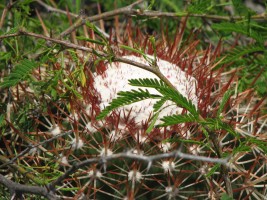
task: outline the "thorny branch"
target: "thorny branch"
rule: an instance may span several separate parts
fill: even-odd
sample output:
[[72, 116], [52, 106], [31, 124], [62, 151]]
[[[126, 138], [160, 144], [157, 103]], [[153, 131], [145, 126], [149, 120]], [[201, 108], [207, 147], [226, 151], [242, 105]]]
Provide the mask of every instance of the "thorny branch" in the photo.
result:
[[23, 194], [27, 193], [36, 195], [43, 196], [50, 200], [55, 200], [57, 199], [56, 196], [50, 193], [47, 188], [43, 187], [35, 186], [29, 186], [17, 183], [14, 182], [8, 179], [4, 176], [0, 174], [0, 183], [7, 187], [13, 200], [15, 198], [19, 198], [21, 199]]
[[[110, 161], [123, 158], [130, 159], [138, 161], [148, 163], [147, 171], [150, 168], [153, 162], [158, 160], [170, 158], [181, 158], [200, 161], [205, 162], [211, 162], [226, 165], [229, 159], [224, 159], [212, 158], [201, 156], [196, 156], [189, 154], [183, 153], [179, 151], [172, 151], [174, 152], [159, 154], [151, 156], [138, 155], [133, 153], [128, 152], [124, 153], [120, 153], [108, 156], [104, 156], [88, 159], [79, 163], [74, 164], [73, 166], [66, 171], [63, 175], [58, 178], [53, 182], [49, 184], [44, 187], [34, 186], [28, 186], [16, 183], [8, 179], [2, 175], [0, 175], [0, 183], [8, 187], [11, 195], [20, 195], [26, 193], [44, 196], [51, 200], [57, 199], [54, 193], [55, 191], [55, 187], [61, 183], [64, 179], [68, 177], [79, 169], [93, 163], [106, 164], [106, 162], [112, 162]], [[18, 169], [19, 172], [26, 176], [30, 174], [28, 174], [18, 166], [12, 163], [12, 168]], [[0, 157], [0, 161], [8, 163], [10, 162], [8, 159]], [[32, 176], [30, 180], [33, 180]]]
[[111, 11], [106, 12], [101, 14], [86, 18], [84, 17], [86, 16], [81, 16], [75, 23], [66, 30], [65, 31], [61, 33], [59, 37], [61, 38], [69, 34], [73, 31], [75, 30], [86, 23], [86, 21], [93, 22], [93, 21], [97, 21], [101, 19], [104, 19], [119, 15], [124, 14], [131, 13], [133, 7], [143, 2], [145, 0], [139, 0], [125, 7], [121, 8]]
[[[52, 42], [63, 46], [66, 48], [71, 48], [91, 53], [95, 53], [100, 56], [107, 58], [110, 58], [111, 55], [105, 53], [101, 51], [96, 50], [92, 48], [86, 47], [80, 45], [74, 44], [64, 40], [52, 38], [39, 34], [34, 33], [25, 31], [21, 29], [18, 33], [0, 36], [0, 40], [6, 38], [24, 35], [26, 35]], [[130, 60], [119, 56], [113, 55], [112, 56], [112, 61], [116, 62], [120, 62], [132, 65], [143, 69], [152, 72], [165, 82], [167, 85], [176, 90], [176, 89], [170, 81], [162, 74], [158, 68], [159, 67], [151, 66], [147, 65]]]
[[179, 151], [173, 151], [173, 152], [154, 155], [152, 156], [148, 156], [140, 155], [129, 152], [124, 153], [120, 153], [108, 156], [104, 156], [88, 159], [79, 163], [75, 164], [60, 177], [57, 180], [47, 186], [52, 190], [53, 190], [55, 189], [56, 185], [60, 184], [64, 179], [68, 177], [76, 171], [81, 168], [90, 164], [95, 163], [106, 164], [106, 162], [119, 159], [122, 158], [126, 158], [138, 161], [145, 162], [148, 164], [147, 171], [150, 168], [153, 162], [159, 160], [169, 158], [182, 158], [186, 159], [195, 160], [206, 162], [210, 162], [217, 163], [225, 165], [227, 164], [228, 160], [227, 158], [221, 159], [204, 157], [202, 156], [196, 156], [189, 154], [183, 153]]

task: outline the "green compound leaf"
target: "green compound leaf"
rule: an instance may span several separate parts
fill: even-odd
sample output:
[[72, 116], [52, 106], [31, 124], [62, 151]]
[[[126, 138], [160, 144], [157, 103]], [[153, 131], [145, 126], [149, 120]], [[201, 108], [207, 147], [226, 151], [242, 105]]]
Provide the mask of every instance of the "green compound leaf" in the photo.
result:
[[214, 24], [212, 26], [213, 29], [223, 32], [227, 34], [230, 34], [234, 32], [244, 35], [248, 37], [250, 37], [261, 43], [262, 43], [263, 39], [263, 38], [260, 32], [254, 30], [247, 24], [241, 24], [226, 22], [222, 23]]
[[153, 117], [151, 122], [149, 126], [146, 131], [146, 133], [150, 133], [153, 129], [156, 122], [160, 113], [161, 112], [157, 112]]
[[155, 78], [153, 79], [146, 78], [142, 79], [131, 79], [129, 80], [129, 84], [133, 86], [145, 87], [152, 88], [168, 88], [168, 86], [162, 81]]
[[171, 88], [160, 88], [158, 89], [157, 89], [161, 94], [177, 104], [177, 106], [184, 108], [190, 112], [196, 118], [198, 118], [198, 114], [199, 114], [194, 104], [189, 100], [181, 94]]
[[221, 197], [221, 200], [235, 200], [231, 197], [227, 195], [229, 194], [224, 193], [223, 194]]
[[205, 125], [209, 127], [210, 129], [215, 131], [216, 130], [224, 130], [228, 132], [237, 137], [239, 137], [238, 135], [231, 126], [230, 124], [224, 122], [219, 118], [206, 118], [205, 121], [199, 121], [199, 123], [203, 124], [201, 125]]
[[144, 57], [145, 58], [148, 56], [141, 50], [136, 49], [125, 45], [120, 45], [120, 48], [122, 48], [132, 52], [138, 53]]
[[95, 39], [88, 38], [81, 36], [77, 36], [77, 39], [80, 40], [81, 40], [93, 43], [101, 45], [104, 45], [102, 46], [106, 45], [106, 43], [102, 41], [98, 40], [93, 40]]
[[190, 4], [187, 9], [189, 13], [199, 14], [208, 13], [206, 12], [212, 8], [211, 0], [200, 0], [202, 1], [193, 0]]
[[195, 122], [197, 121], [195, 117], [191, 114], [185, 114], [181, 115], [177, 115], [165, 116], [160, 120], [164, 122], [163, 124], [158, 125], [158, 127], [167, 126], [169, 126], [181, 123], [191, 122]]
[[108, 106], [101, 112], [97, 118], [97, 120], [102, 119], [108, 115], [111, 111], [115, 109], [125, 105], [129, 105], [136, 102], [151, 98], [156, 99], [160, 99], [156, 104], [155, 108], [154, 106], [154, 111], [157, 112], [164, 103], [164, 102], [168, 100], [172, 101], [177, 104], [177, 106], [184, 108], [190, 112], [194, 117], [195, 120], [199, 119], [198, 118], [198, 112], [196, 108], [193, 103], [181, 94], [175, 90], [166, 85], [163, 81], [156, 79], [150, 79], [146, 78], [144, 79], [133, 79], [129, 80], [130, 85], [135, 86], [153, 88], [163, 95], [164, 96], [152, 94], [147, 90], [143, 91], [145, 90], [139, 89], [138, 91], [134, 90], [129, 91], [125, 92], [119, 92], [118, 94], [119, 98], [112, 100], [112, 101], [109, 106]]
[[20, 62], [20, 63], [16, 65], [15, 69], [6, 77], [5, 76], [2, 83], [0, 83], [0, 88], [12, 87], [16, 85], [20, 82], [26, 80], [28, 76], [29, 76], [33, 69], [37, 67], [38, 65], [38, 64], [32, 61], [25, 59]]
[[224, 95], [222, 99], [222, 101], [217, 112], [217, 117], [219, 117], [223, 110], [227, 102], [233, 93], [233, 91], [232, 90], [228, 90]]
[[154, 112], [156, 112], [160, 110], [160, 109], [163, 105], [168, 99], [164, 97], [163, 98], [156, 102], [153, 106]]
[[184, 108], [197, 118], [198, 114], [198, 112], [194, 104], [180, 93], [166, 85], [163, 81], [155, 79], [150, 79], [147, 78], [143, 79], [133, 79], [129, 80], [130, 85], [134, 86], [147, 87], [156, 89], [156, 90], [164, 96], [164, 99], [173, 101], [174, 102], [178, 105], [177, 106]]
[[[241, 58], [248, 55], [259, 52], [265, 52], [264, 47], [263, 47], [259, 45], [250, 45], [246, 46], [238, 46], [234, 48], [225, 55], [222, 56], [225, 57], [219, 64], [218, 66], [213, 69], [216, 70], [224, 64], [228, 63], [237, 62], [235, 61], [240, 61], [240, 57]], [[221, 59], [220, 57], [219, 59]]]
[[213, 166], [205, 176], [208, 178], [212, 176], [218, 169], [219, 171], [220, 164], [217, 164]]
[[105, 117], [113, 110], [123, 106], [125, 105], [129, 105], [133, 103], [138, 102], [143, 100], [152, 98], [153, 99], [157, 99], [163, 97], [159, 95], [150, 94], [148, 90], [145, 90], [139, 89], [137, 90], [133, 90], [124, 92], [124, 91], [118, 93], [118, 98], [112, 100], [112, 102], [97, 116], [97, 120], [103, 119]]

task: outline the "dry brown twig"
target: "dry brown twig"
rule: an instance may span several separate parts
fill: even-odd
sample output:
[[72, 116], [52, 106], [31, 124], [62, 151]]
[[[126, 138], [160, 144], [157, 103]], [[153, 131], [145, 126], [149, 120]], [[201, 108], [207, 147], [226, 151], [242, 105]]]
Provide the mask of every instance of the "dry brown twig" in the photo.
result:
[[149, 156], [141, 155], [129, 152], [123, 153], [114, 154], [109, 156], [104, 156], [88, 159], [74, 165], [69, 169], [61, 176], [56, 180], [52, 183], [48, 185], [49, 190], [54, 190], [57, 185], [61, 183], [64, 179], [68, 177], [76, 171], [81, 168], [90, 164], [97, 163], [105, 165], [107, 161], [110, 161], [123, 158], [127, 158], [130, 159], [147, 163], [147, 171], [149, 170], [153, 162], [154, 162], [158, 160], [169, 158], [182, 158], [186, 159], [202, 161], [207, 162], [218, 163], [224, 165], [226, 165], [229, 159], [227, 158], [222, 159], [218, 158], [210, 158], [202, 156], [196, 156], [189, 154], [183, 153], [179, 150], [175, 151], [173, 151], [169, 153], [157, 154], [158, 155]]
[[[9, 188], [11, 196], [19, 197], [21, 195], [25, 193], [33, 194], [46, 197], [50, 200], [58, 199], [55, 194], [56, 186], [60, 184], [64, 179], [69, 177], [69, 176], [77, 171], [77, 170], [94, 163], [98, 163], [104, 165], [109, 161], [115, 160], [123, 158], [130, 159], [147, 163], [147, 170], [149, 170], [153, 162], [163, 159], [170, 158], [181, 158], [200, 161], [205, 162], [219, 163], [220, 164], [227, 165], [228, 159], [211, 158], [202, 156], [196, 156], [188, 154], [183, 153], [178, 150], [168, 153], [159, 154], [151, 156], [139, 155], [129, 152], [124, 153], [120, 153], [108, 156], [104, 156], [88, 159], [84, 161], [75, 164], [70, 168], [61, 176], [56, 179], [56, 180], [49, 184], [44, 187], [38, 186], [29, 186], [21, 184], [16, 183], [8, 179], [4, 176], [0, 174], [0, 182], [8, 188]], [[12, 163], [11, 167], [17, 170], [24, 175], [26, 174], [26, 176], [35, 182], [39, 182], [29, 174], [27, 174], [25, 170], [18, 166]], [[2, 156], [0, 156], [0, 161], [3, 162], [10, 163], [10, 161]]]
[[[86, 21], [92, 22], [101, 20], [113, 17], [119, 15], [137, 16], [141, 16], [151, 18], [157, 18], [166, 17], [170, 18], [189, 17], [203, 18], [211, 20], [220, 21], [232, 21], [230, 20], [238, 21], [243, 20], [246, 18], [242, 16], [224, 16], [204, 14], [196, 14], [184, 12], [180, 13], [165, 12], [157, 11], [144, 10], [138, 9], [133, 9], [136, 5], [140, 4], [145, 1], [143, 0], [138, 0], [130, 5], [110, 11], [106, 12], [96, 15], [87, 17], [78, 15], [73, 13], [69, 14], [74, 17], [78, 17], [78, 18], [75, 23], [66, 30], [62, 32], [59, 36], [59, 38], [65, 37], [78, 28], [86, 23]], [[37, 0], [38, 3], [43, 6], [48, 10], [54, 12], [62, 13], [67, 15], [67, 12], [56, 8], [54, 8], [44, 3], [40, 0]], [[263, 20], [267, 18], [267, 13], [261, 13], [263, 14], [259, 14], [251, 16], [251, 19], [256, 20]]]
[[32, 194], [40, 196], [43, 196], [50, 200], [54, 200], [59, 199], [53, 194], [51, 194], [47, 188], [38, 186], [30, 186], [22, 184], [17, 183], [12, 181], [8, 179], [4, 176], [0, 174], [0, 183], [1, 183], [8, 188], [12, 199], [20, 199], [24, 198], [21, 196], [26, 193], [27, 194]]

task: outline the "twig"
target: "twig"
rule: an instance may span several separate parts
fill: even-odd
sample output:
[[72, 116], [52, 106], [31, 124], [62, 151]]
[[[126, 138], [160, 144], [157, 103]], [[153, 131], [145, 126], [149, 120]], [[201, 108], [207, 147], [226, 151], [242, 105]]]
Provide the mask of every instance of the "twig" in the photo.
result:
[[[47, 11], [51, 12], [55, 12], [60, 13], [66, 15], [68, 14], [68, 12], [67, 12], [63, 10], [52, 7], [40, 0], [35, 1], [37, 2], [41, 5], [47, 9]], [[78, 17], [79, 15], [73, 13], [69, 13], [72, 17]]]
[[[41, 6], [45, 7], [48, 11], [53, 12], [60, 13], [65, 15], [69, 15], [68, 14], [73, 17], [77, 18], [81, 16], [80, 15], [73, 13], [69, 12], [59, 9], [52, 7], [40, 0], [37, 0], [37, 1]], [[96, 25], [97, 30], [101, 32], [106, 38], [109, 38], [109, 34], [108, 34], [98, 27]], [[76, 26], [74, 25], [78, 22], [76, 21], [72, 26]], [[79, 19], [78, 20], [79, 22]]]
[[[37, 184], [42, 185], [44, 184], [44, 182], [40, 180], [23, 168], [15, 164], [9, 164], [9, 166], [13, 169], [17, 171], [24, 176], [25, 176], [29, 179], [33, 181], [33, 182]], [[0, 156], [0, 162], [5, 163], [7, 163], [11, 161], [7, 158], [1, 155]]]
[[88, 159], [79, 163], [75, 164], [56, 180], [52, 183], [47, 186], [50, 190], [54, 190], [56, 186], [60, 184], [64, 179], [68, 177], [76, 171], [81, 168], [89, 165], [95, 163], [104, 164], [108, 161], [110, 161], [118, 159], [126, 158], [138, 161], [144, 162], [148, 164], [149, 168], [153, 162], [158, 160], [170, 158], [180, 158], [193, 160], [205, 162], [220, 163], [218, 164], [226, 165], [228, 161], [227, 157], [223, 159], [204, 157], [205, 156], [196, 156], [189, 154], [183, 153], [179, 151], [172, 151], [174, 152], [159, 154], [151, 156], [140, 155], [128, 152], [115, 154], [108, 156], [104, 156]]
[[50, 200], [54, 200], [58, 199], [55, 195], [51, 193], [48, 189], [44, 187], [34, 186], [29, 186], [17, 183], [14, 182], [8, 179], [4, 176], [0, 174], [0, 183], [2, 184], [9, 189], [10, 193], [10, 194], [12, 197], [13, 200], [15, 196], [16, 197], [18, 198], [22, 196], [21, 195], [26, 193], [31, 194], [37, 195], [39, 196], [43, 196], [49, 199]]
[[4, 23], [4, 21], [9, 10], [17, 3], [18, 3], [18, 1], [12, 2], [10, 0], [8, 4], [7, 2], [7, 5], [3, 10], [1, 17], [0, 24], [0, 29], [1, 29]]
[[[159, 18], [166, 17], [173, 18], [184, 17], [188, 17], [203, 18], [218, 21], [232, 21], [230, 20], [238, 21], [246, 19], [246, 17], [244, 16], [222, 16], [216, 15], [200, 14], [196, 14], [185, 12], [177, 13], [167, 12], [153, 11], [147, 10], [133, 9], [133, 7], [143, 2], [143, 0], [139, 0], [128, 6], [110, 11], [106, 12], [96, 15], [85, 18], [73, 13], [69, 14], [74, 17], [79, 17], [75, 23], [66, 30], [59, 35], [59, 39], [69, 34], [78, 28], [86, 23], [86, 21], [92, 22], [109, 18], [119, 15], [140, 16], [152, 18]], [[54, 8], [46, 4], [39, 0], [37, 0], [38, 3], [46, 8], [47, 10], [56, 12], [64, 14], [67, 14], [67, 12], [59, 9]], [[263, 14], [259, 14], [251, 16], [250, 19], [257, 20], [265, 20], [267, 17], [267, 13], [261, 13]]]
[[[117, 9], [117, 10], [106, 12], [98, 15], [92, 16], [86, 19], [92, 22], [93, 21], [97, 21], [101, 19], [104, 19], [112, 17], [116, 15], [127, 14], [131, 15], [135, 15], [155, 18], [165, 17], [169, 17], [173, 18], [189, 16], [189, 17], [204, 18], [212, 20], [223, 21], [229, 21], [233, 20], [240, 21], [238, 20], [243, 20], [246, 18], [243, 16], [222, 16], [216, 15], [200, 14], [196, 14], [184, 12], [179, 13], [167, 12], [144, 10], [134, 9], [128, 10], [128, 14], [126, 11], [128, 6], [125, 6], [127, 7]], [[58, 13], [67, 14], [67, 12], [59, 9], [54, 8], [44, 3], [40, 0], [37, 0], [38, 3], [43, 6], [49, 11], [58, 12]], [[266, 19], [267, 15], [266, 13], [263, 13], [251, 16], [251, 19], [256, 20], [262, 20]], [[138, 1], [130, 5], [132, 7], [141, 3], [143, 1]], [[78, 17], [78, 15], [73, 13], [70, 14], [74, 17]]]
[[[136, 10], [132, 9], [130, 14], [135, 15], [141, 16], [154, 18], [167, 17], [175, 18], [188, 16], [189, 17], [202, 18], [219, 21], [229, 21], [233, 20], [238, 21], [243, 20], [247, 17], [243, 16], [222, 16], [216, 15], [200, 14], [196, 14], [184, 12], [180, 13], [163, 12], [157, 11], [144, 11]], [[262, 20], [266, 19], [267, 15], [266, 13], [262, 13], [262, 14], [253, 15], [250, 19], [257, 20]]]
[[124, 14], [128, 14], [132, 13], [132, 8], [137, 5], [143, 2], [145, 0], [139, 0], [125, 7], [102, 13], [98, 15], [92, 16], [87, 18], [81, 17], [70, 27], [66, 30], [60, 34], [59, 38], [61, 38], [69, 34], [78, 28], [86, 23], [86, 21], [93, 22], [93, 21], [97, 21], [101, 19], [104, 19], [112, 17], [118, 15]]
[[[37, 38], [47, 40], [45, 41], [50, 41], [54, 43], [59, 44], [65, 47], [66, 48], [70, 48], [85, 51], [91, 53], [95, 53], [100, 56], [107, 58], [110, 58], [110, 55], [105, 53], [101, 51], [95, 50], [93, 48], [85, 47], [80, 45], [74, 44], [64, 40], [47, 37], [43, 35], [25, 31], [23, 30], [21, 30], [17, 33], [0, 36], [0, 40], [3, 39], [11, 37], [26, 35]], [[151, 66], [140, 63], [127, 59], [123, 57], [113, 55], [112, 60], [116, 62], [116, 61], [129, 64], [143, 69], [151, 72], [157, 75], [159, 74], [159, 70], [156, 69], [156, 67]], [[172, 85], [168, 79], [162, 75], [163, 81], [167, 83], [165, 84]]]

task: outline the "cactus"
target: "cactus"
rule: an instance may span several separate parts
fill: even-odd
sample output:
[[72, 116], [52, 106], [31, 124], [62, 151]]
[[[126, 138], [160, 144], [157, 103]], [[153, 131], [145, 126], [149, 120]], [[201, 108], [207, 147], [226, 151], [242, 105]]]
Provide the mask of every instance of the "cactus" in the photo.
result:
[[[8, 102], [5, 108], [8, 113], [0, 115], [0, 126], [3, 130], [0, 140], [1, 144], [0, 167], [3, 171], [0, 177], [0, 181], [5, 187], [0, 186], [0, 195], [9, 198], [34, 198], [38, 195], [51, 199], [149, 199], [243, 199], [248, 198], [263, 199], [266, 194], [265, 188], [266, 158], [265, 136], [266, 126], [266, 116], [261, 110], [265, 105], [264, 98], [260, 98], [252, 87], [239, 92], [240, 79], [238, 70], [229, 70], [222, 56], [223, 50], [220, 43], [216, 46], [206, 46], [200, 43], [197, 33], [185, 33], [187, 20], [183, 18], [173, 40], [166, 41], [164, 33], [156, 38], [147, 34], [130, 22], [126, 24], [122, 35], [112, 33], [108, 36], [90, 22], [83, 19], [82, 14], [75, 24], [55, 38], [31, 32], [19, 27], [0, 37], [5, 41], [18, 36], [46, 39], [47, 47], [40, 43], [42, 52], [37, 59], [19, 59], [14, 62], [14, 68], [3, 77], [0, 88], [8, 94], [2, 100]], [[73, 44], [62, 39], [73, 28], [84, 25], [84, 36], [72, 34]], [[127, 11], [142, 1], [138, 1], [129, 7], [121, 8]], [[136, 12], [142, 16], [141, 11]], [[10, 189], [10, 195], [6, 188]]]

